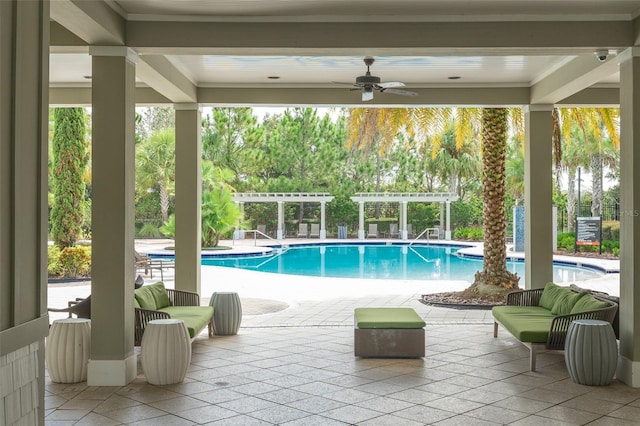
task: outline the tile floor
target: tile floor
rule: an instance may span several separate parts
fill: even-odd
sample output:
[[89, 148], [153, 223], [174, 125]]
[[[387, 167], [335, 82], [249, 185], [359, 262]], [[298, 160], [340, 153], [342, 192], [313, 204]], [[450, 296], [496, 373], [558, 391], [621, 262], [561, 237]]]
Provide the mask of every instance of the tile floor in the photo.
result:
[[[167, 386], [154, 386], [147, 383], [141, 367], [135, 381], [124, 387], [89, 387], [85, 384], [54, 384], [46, 377], [45, 425], [344, 425], [505, 425], [640, 425], [640, 389], [633, 389], [615, 380], [610, 386], [592, 387], [574, 384], [568, 376], [562, 352], [549, 352], [538, 355], [538, 372], [529, 372], [529, 351], [505, 332], [495, 339], [490, 311], [445, 309], [423, 305], [417, 301], [424, 287], [414, 287], [409, 283], [384, 286], [365, 281], [351, 293], [340, 280], [317, 282], [310, 280], [302, 291], [299, 278], [252, 276], [242, 273], [234, 279], [220, 276], [220, 271], [203, 267], [203, 296], [215, 291], [238, 291], [248, 304], [254, 305], [262, 299], [285, 300], [290, 307], [273, 313], [244, 315], [239, 335], [208, 338], [205, 331], [194, 341], [191, 365], [184, 383]], [[353, 356], [353, 310], [355, 306], [412, 306], [426, 320], [426, 356], [422, 359], [360, 359]], [[51, 285], [49, 293], [50, 305], [59, 306], [66, 300], [90, 292], [87, 285], [69, 286]]]

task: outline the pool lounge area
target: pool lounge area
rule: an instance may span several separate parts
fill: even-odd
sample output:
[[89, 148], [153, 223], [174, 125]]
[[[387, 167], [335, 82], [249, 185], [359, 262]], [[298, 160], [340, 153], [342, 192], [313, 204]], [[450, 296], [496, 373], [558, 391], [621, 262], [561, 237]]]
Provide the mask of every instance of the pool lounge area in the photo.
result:
[[[343, 279], [288, 276], [205, 266], [202, 270], [202, 304], [207, 303], [212, 291], [237, 291], [241, 297], [244, 315], [239, 335], [208, 338], [204, 332], [193, 342], [193, 356], [187, 377], [181, 385], [149, 386], [140, 367], [135, 381], [124, 387], [87, 387], [85, 383], [69, 385], [46, 383], [46, 425], [96, 425], [151, 424], [183, 425], [206, 424], [249, 425], [328, 425], [353, 424], [364, 425], [463, 424], [568, 425], [573, 424], [618, 425], [635, 424], [640, 415], [640, 390], [631, 388], [615, 380], [610, 386], [593, 387], [574, 384], [569, 377], [561, 350], [539, 354], [537, 372], [529, 372], [528, 350], [507, 333], [501, 333], [497, 339], [492, 337], [493, 320], [489, 311], [448, 309], [424, 305], [418, 301], [419, 295], [444, 288], [425, 289], [424, 283], [393, 285], [375, 280], [350, 279], [348, 288]], [[369, 306], [406, 306], [414, 308], [426, 323], [426, 356], [422, 359], [362, 359], [353, 357], [353, 308]], [[68, 286], [49, 285], [52, 304], [90, 291], [87, 283]], [[589, 284], [602, 289], [615, 286], [616, 274], [610, 274]], [[448, 289], [464, 288], [467, 283], [447, 282]], [[173, 287], [173, 271], [167, 271], [165, 278], [168, 287]], [[137, 244], [140, 251], [152, 248]]]

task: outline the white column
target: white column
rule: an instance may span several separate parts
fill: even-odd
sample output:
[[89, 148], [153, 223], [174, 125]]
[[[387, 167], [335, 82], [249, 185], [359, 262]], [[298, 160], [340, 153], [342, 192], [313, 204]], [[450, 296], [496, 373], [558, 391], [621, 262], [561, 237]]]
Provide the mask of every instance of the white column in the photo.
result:
[[196, 292], [200, 294], [201, 286], [201, 219], [202, 185], [201, 154], [202, 150], [201, 135], [201, 113], [198, 103], [186, 103], [184, 104], [175, 104], [176, 166], [175, 197], [175, 224], [176, 228], [175, 243], [176, 266], [175, 271], [175, 288], [180, 290]]
[[283, 239], [285, 238], [284, 215], [284, 202], [282, 201], [277, 201], [277, 212], [278, 216], [277, 223], [277, 239]]
[[445, 215], [444, 217], [445, 211], [445, 204], [444, 202], [440, 202], [439, 205], [439, 212], [440, 228], [443, 230], [445, 230]]
[[446, 203], [446, 221], [445, 236], [445, 240], [451, 240], [452, 238], [452, 234], [450, 226], [450, 210], [451, 202], [447, 200]]
[[531, 105], [525, 108], [525, 247], [525, 285], [527, 289], [542, 288], [553, 279], [552, 227], [552, 161], [552, 105]]
[[123, 386], [134, 380], [137, 374], [137, 358], [134, 351], [133, 282], [135, 274], [134, 259], [135, 113], [135, 66], [138, 54], [124, 46], [92, 46], [89, 51], [92, 56], [92, 281], [91, 287], [92, 303], [92, 319], [91, 354], [88, 367], [88, 386]]
[[326, 202], [322, 201], [321, 204], [321, 219], [320, 230], [320, 234], [319, 236], [320, 240], [325, 240], [326, 238], [325, 216], [325, 212]]
[[640, 277], [636, 280], [635, 273], [640, 267], [640, 198], [640, 173], [634, 172], [640, 169], [640, 110], [640, 48], [634, 47], [619, 54], [621, 83], [620, 88], [620, 134], [621, 140], [620, 155], [621, 191], [620, 274], [620, 354], [616, 376], [626, 384], [635, 387], [640, 387]]
[[401, 239], [405, 241], [408, 239], [407, 222], [407, 207], [408, 203], [405, 201], [401, 201], [400, 204], [401, 226], [400, 224], [401, 234]]
[[364, 202], [360, 200], [359, 205], [359, 224], [358, 235], [358, 239], [364, 239], [365, 237], [364, 222]]

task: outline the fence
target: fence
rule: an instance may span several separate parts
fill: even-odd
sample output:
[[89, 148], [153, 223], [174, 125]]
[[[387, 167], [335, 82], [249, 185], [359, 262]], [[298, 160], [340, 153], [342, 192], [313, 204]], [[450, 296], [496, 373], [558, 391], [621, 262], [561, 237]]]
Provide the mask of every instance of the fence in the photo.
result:
[[[603, 203], [602, 208], [602, 221], [620, 221], [620, 207], [619, 203], [613, 202], [611, 203]], [[558, 221], [557, 228], [559, 232], [568, 232], [568, 219], [566, 209], [558, 209]], [[591, 207], [591, 201], [581, 202], [581, 207], [578, 213], [576, 212], [578, 216], [592, 216]], [[571, 219], [575, 223], [575, 217], [572, 217]]]

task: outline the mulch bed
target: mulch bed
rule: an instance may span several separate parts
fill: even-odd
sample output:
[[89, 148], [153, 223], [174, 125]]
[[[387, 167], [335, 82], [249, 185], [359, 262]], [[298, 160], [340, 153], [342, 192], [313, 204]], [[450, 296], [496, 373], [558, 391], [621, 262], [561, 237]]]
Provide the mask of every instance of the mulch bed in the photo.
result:
[[490, 310], [493, 306], [504, 305], [504, 302], [488, 302], [480, 298], [472, 299], [463, 298], [454, 293], [449, 292], [447, 293], [423, 294], [419, 300], [422, 304], [455, 309], [477, 309]]

